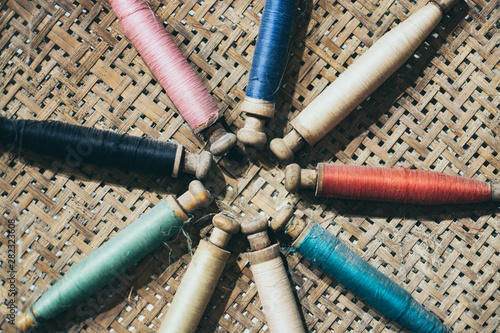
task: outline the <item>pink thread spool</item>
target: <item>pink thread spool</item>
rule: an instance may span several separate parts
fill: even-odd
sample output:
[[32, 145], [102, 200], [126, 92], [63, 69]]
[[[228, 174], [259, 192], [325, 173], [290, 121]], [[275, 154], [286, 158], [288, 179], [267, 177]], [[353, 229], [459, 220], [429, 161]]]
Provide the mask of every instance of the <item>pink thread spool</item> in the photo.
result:
[[236, 136], [226, 131], [217, 121], [220, 115], [218, 107], [197, 75], [179, 49], [171, 36], [165, 29], [162, 23], [144, 0], [109, 0], [126, 34], [145, 62], [162, 86], [180, 113], [195, 133], [204, 131], [211, 144], [210, 151], [215, 155], [219, 155], [227, 151], [236, 144]]

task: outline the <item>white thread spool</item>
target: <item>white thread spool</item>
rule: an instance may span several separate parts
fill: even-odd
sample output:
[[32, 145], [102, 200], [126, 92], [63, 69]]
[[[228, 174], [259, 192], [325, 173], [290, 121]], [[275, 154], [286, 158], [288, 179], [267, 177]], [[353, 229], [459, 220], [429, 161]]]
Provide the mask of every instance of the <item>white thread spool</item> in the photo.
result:
[[312, 146], [330, 131], [409, 59], [416, 49], [435, 28], [443, 16], [442, 11], [452, 6], [458, 0], [439, 0], [440, 3], [430, 3], [413, 14], [409, 18], [387, 33], [381, 38], [349, 67], [299, 114], [296, 118], [291, 121], [292, 131], [282, 139], [274, 139], [271, 143], [271, 150], [283, 163], [293, 160], [293, 154], [306, 142]]
[[295, 300], [288, 276], [281, 258], [278, 245], [276, 244], [269, 246], [270, 242], [267, 233], [267, 221], [263, 218], [258, 218], [243, 223], [241, 227], [243, 233], [247, 235], [252, 252], [246, 254], [250, 262], [250, 266], [269, 328], [271, 333], [300, 333], [305, 332], [297, 304]]

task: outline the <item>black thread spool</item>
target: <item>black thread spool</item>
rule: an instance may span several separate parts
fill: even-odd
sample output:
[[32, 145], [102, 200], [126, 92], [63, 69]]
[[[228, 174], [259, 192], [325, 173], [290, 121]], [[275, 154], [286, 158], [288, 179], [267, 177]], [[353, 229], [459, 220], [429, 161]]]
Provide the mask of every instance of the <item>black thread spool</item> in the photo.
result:
[[115, 133], [98, 129], [52, 121], [20, 120], [2, 118], [0, 120], [0, 141], [10, 147], [26, 148], [41, 154], [64, 159], [67, 164], [74, 167], [83, 162], [95, 164], [99, 166], [108, 166], [161, 175], [177, 177], [179, 171], [195, 174], [197, 178], [202, 179], [206, 177], [212, 163], [212, 155], [208, 152], [203, 152], [198, 155], [187, 153], [182, 146], [176, 143], [159, 141], [147, 138]]

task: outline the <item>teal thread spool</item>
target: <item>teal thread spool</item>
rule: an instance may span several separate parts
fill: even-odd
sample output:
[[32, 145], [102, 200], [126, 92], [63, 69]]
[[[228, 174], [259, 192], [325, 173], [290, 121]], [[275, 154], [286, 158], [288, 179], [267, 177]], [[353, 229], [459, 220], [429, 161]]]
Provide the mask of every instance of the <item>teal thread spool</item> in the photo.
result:
[[188, 214], [200, 206], [208, 206], [213, 199], [210, 194], [199, 181], [192, 181], [189, 186], [189, 190], [177, 199], [171, 196], [154, 207], [85, 258], [72, 268], [31, 306], [19, 319], [16, 324], [19, 330], [28, 331], [39, 322], [53, 318], [66, 310], [82, 301], [99, 290], [107, 283], [161, 244], [169, 239], [179, 231], [188, 219]]
[[273, 230], [282, 230], [294, 240], [291, 246], [311, 262], [317, 266], [387, 318], [391, 319], [413, 332], [418, 333], [441, 333], [452, 332], [447, 326], [440, 322], [438, 318], [420, 304], [402, 287], [376, 269], [353, 251], [339, 239], [315, 222], [307, 223], [297, 219], [292, 219], [293, 211], [292, 206], [285, 206], [278, 213], [270, 225]]

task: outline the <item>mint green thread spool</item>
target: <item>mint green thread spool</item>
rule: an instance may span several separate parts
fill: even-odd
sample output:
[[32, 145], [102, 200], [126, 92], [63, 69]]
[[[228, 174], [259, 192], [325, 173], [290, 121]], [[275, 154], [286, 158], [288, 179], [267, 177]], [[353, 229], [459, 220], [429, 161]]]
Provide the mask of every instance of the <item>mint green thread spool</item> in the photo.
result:
[[19, 319], [16, 324], [17, 328], [22, 331], [27, 331], [42, 321], [51, 319], [87, 298], [99, 290], [107, 283], [150, 252], [177, 233], [188, 219], [188, 214], [200, 206], [208, 206], [213, 198], [199, 181], [192, 181], [189, 186], [189, 190], [177, 199], [172, 196], [161, 202], [120, 232], [73, 267], [32, 305]]

